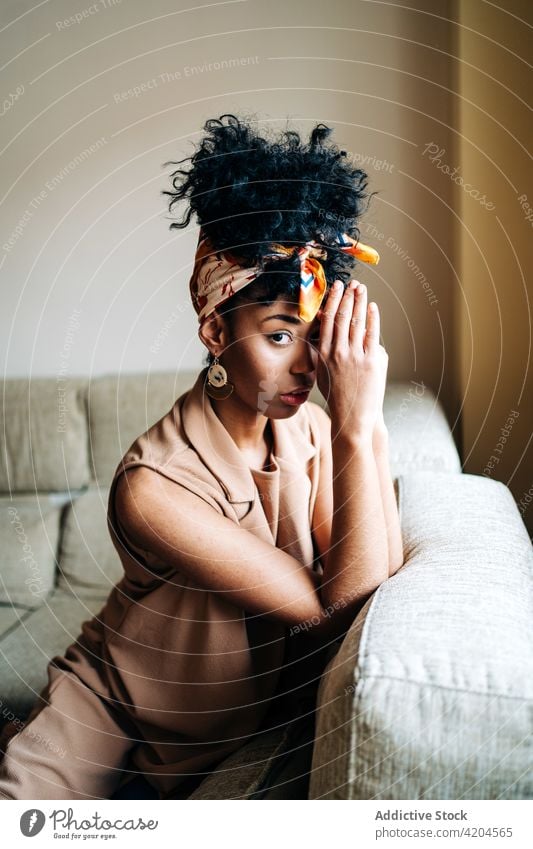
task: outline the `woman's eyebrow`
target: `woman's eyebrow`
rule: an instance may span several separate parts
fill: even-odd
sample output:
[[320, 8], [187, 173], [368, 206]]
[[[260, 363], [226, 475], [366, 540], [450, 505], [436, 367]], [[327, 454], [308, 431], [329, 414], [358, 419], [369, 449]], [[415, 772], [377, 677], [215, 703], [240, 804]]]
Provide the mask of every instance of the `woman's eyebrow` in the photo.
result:
[[295, 324], [301, 324], [301, 320], [298, 318], [290, 315], [284, 314], [277, 314], [271, 315], [266, 317], [261, 320], [261, 324], [269, 320], [277, 319], [280, 320]]

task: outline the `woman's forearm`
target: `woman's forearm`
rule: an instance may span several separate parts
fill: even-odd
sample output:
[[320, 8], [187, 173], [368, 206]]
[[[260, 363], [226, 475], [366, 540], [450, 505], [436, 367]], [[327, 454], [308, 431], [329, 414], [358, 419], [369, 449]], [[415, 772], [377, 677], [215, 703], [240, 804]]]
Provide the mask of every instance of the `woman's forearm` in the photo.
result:
[[334, 504], [330, 547], [322, 578], [320, 591], [322, 603], [325, 608], [335, 606], [339, 611], [339, 602], [346, 612], [357, 610], [366, 600], [389, 576], [388, 540], [381, 491], [376, 462], [374, 457], [371, 434], [367, 437], [339, 434], [333, 442], [332, 448], [333, 468], [333, 498]]
[[403, 564], [403, 542], [396, 498], [390, 469], [389, 456], [389, 439], [387, 427], [383, 424], [375, 428], [372, 441], [374, 456], [379, 480], [386, 526], [388, 545], [389, 576], [393, 575]]

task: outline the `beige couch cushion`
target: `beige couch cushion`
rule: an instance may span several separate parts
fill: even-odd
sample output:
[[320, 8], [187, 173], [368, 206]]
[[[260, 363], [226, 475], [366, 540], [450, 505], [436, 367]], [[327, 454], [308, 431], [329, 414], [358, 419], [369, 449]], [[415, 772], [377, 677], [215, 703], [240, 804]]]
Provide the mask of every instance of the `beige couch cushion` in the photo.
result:
[[3, 442], [3, 449], [0, 453], [0, 491], [10, 493], [20, 492], [33, 493], [37, 491], [65, 491], [79, 489], [89, 484], [88, 433], [84, 396], [87, 381], [83, 379], [70, 379], [64, 383], [52, 378], [21, 379], [5, 380], [3, 403], [0, 409], [0, 426]]
[[0, 603], [20, 605], [30, 608], [37, 608], [53, 589], [55, 581], [57, 554], [60, 524], [60, 508], [50, 502], [44, 493], [37, 497], [0, 497], [0, 537], [2, 544], [0, 555]]
[[0, 603], [0, 639], [8, 634], [7, 633], [17, 626], [31, 611], [31, 609], [24, 606], [5, 603]]
[[[383, 415], [389, 434], [389, 455], [391, 474], [393, 478], [419, 469], [460, 473], [462, 469], [460, 459], [446, 416], [440, 403], [433, 392], [421, 382], [411, 381], [409, 382], [389, 382], [386, 389], [383, 405]], [[315, 384], [309, 399], [328, 409], [326, 402]]]
[[[23, 719], [27, 716], [48, 679], [48, 663], [56, 655], [63, 655], [69, 645], [75, 641], [81, 632], [81, 622], [91, 619], [102, 609], [104, 601], [97, 598], [80, 598], [57, 588], [38, 609], [30, 611], [20, 619], [19, 623], [0, 639], [0, 674], [2, 706], [15, 714], [17, 718]], [[0, 723], [10, 719], [2, 708]]]
[[316, 742], [313, 755], [310, 798], [345, 799], [516, 799], [533, 797], [531, 722], [533, 707], [532, 585], [533, 557], [530, 540], [511, 494], [503, 484], [480, 476], [418, 472], [399, 478], [400, 508], [406, 564], [376, 591], [368, 601], [320, 681]]
[[422, 383], [412, 381], [403, 383], [390, 383], [384, 396], [383, 411], [389, 435], [391, 473], [394, 478], [419, 469], [438, 472], [461, 473], [462, 469], [459, 455], [446, 416], [440, 403], [432, 391]]
[[104, 376], [91, 381], [87, 397], [89, 416], [91, 462], [91, 473], [100, 487], [109, 486], [116, 467], [134, 440], [171, 409], [177, 398], [192, 386], [198, 372], [186, 371], [177, 374], [173, 372], [148, 375], [138, 375], [132, 374]]
[[63, 528], [60, 546], [58, 587], [71, 591], [84, 598], [105, 595], [109, 593], [115, 583], [121, 579], [123, 572], [121, 561], [112, 543], [107, 524], [107, 505], [109, 490], [92, 486], [65, 509]]

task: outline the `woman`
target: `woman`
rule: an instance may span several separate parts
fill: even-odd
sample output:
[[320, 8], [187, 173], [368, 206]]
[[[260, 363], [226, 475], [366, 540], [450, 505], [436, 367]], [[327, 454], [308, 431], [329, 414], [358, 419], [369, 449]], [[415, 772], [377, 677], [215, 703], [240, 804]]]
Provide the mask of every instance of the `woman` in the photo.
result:
[[[235, 115], [205, 122], [205, 135], [191, 159], [191, 170], [173, 172], [172, 203], [188, 198], [188, 214], [173, 227], [186, 227], [194, 211], [201, 226], [190, 291], [209, 361], [190, 390], [179, 397], [168, 413], [134, 441], [120, 462], [110, 485], [108, 528], [125, 570], [99, 614], [83, 624], [79, 639], [48, 665], [49, 682], [22, 731], [4, 733], [0, 785], [1, 798], [109, 798], [131, 774], [143, 774], [159, 798], [173, 798], [185, 792], [257, 731], [288, 719], [312, 704], [324, 665], [365, 601], [402, 563], [402, 540], [388, 460], [387, 432], [382, 411], [388, 357], [380, 343], [378, 305], [367, 305], [366, 288], [348, 279], [353, 257], [377, 263], [377, 252], [354, 241], [367, 179], [328, 138], [332, 130], [317, 124], [307, 145], [291, 130], [277, 140], [266, 140]], [[315, 383], [328, 402], [331, 416], [306, 398]], [[43, 741], [59, 741], [67, 756], [61, 761]]]

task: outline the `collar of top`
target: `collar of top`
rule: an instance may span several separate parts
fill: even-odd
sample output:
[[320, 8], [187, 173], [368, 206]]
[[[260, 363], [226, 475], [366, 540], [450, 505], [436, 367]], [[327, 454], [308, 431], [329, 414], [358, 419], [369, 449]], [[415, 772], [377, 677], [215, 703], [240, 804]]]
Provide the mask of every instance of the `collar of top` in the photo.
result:
[[[181, 418], [183, 429], [188, 440], [205, 465], [220, 483], [229, 501], [233, 503], [254, 501], [256, 494], [256, 485], [246, 459], [221, 421], [217, 416], [204, 389], [208, 370], [206, 366], [198, 376], [193, 386], [186, 396], [181, 409]], [[316, 454], [317, 449], [309, 440], [308, 414], [303, 404], [290, 419], [271, 419], [274, 442], [273, 451], [281, 471], [294, 471], [298, 469]]]

